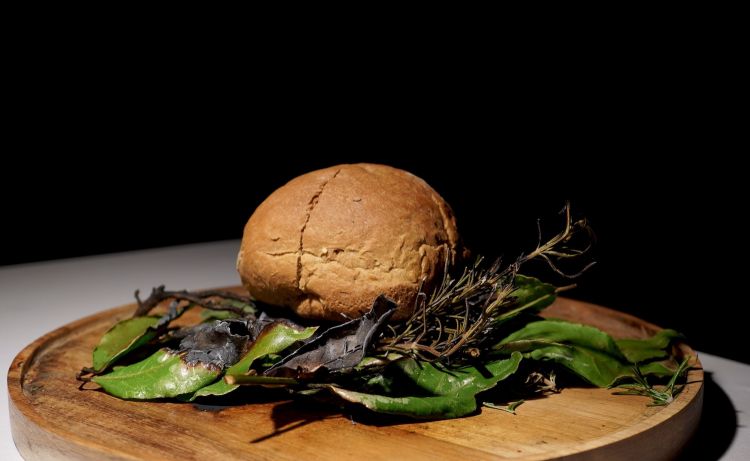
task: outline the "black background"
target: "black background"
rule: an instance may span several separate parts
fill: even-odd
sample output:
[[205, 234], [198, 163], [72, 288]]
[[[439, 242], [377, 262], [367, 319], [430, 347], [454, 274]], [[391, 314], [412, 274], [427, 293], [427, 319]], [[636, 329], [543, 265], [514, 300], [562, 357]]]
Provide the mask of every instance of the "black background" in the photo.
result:
[[[750, 363], [743, 341], [746, 282], [740, 277], [745, 231], [739, 225], [741, 183], [732, 180], [736, 171], [706, 153], [700, 161], [690, 160], [676, 148], [696, 148], [680, 142], [667, 156], [652, 147], [665, 139], [592, 120], [584, 129], [566, 125], [566, 129], [530, 130], [524, 122], [501, 130], [442, 124], [408, 133], [402, 129], [363, 129], [352, 121], [333, 130], [292, 132], [253, 130], [260, 138], [235, 134], [225, 138], [218, 123], [202, 134], [203, 126], [187, 123], [159, 135], [119, 129], [109, 134], [119, 141], [108, 146], [106, 135], [99, 133], [84, 147], [91, 160], [65, 155], [39, 163], [39, 174], [24, 175], [25, 181], [5, 182], [4, 205], [12, 218], [3, 223], [3, 264], [8, 264], [205, 241], [240, 238], [243, 225], [256, 206], [277, 187], [297, 175], [316, 168], [361, 161], [385, 163], [407, 169], [427, 180], [454, 208], [462, 235], [475, 254], [513, 258], [536, 243], [536, 219], [541, 218], [546, 236], [558, 231], [562, 223], [558, 210], [570, 199], [575, 215], [587, 218], [597, 234], [596, 266], [576, 281], [579, 286], [570, 296], [630, 312], [654, 323], [684, 331], [695, 348]], [[171, 139], [182, 139], [169, 147], [173, 159], [156, 161], [149, 151]], [[531, 264], [525, 270], [559, 284], [568, 284], [540, 265]], [[63, 144], [69, 143], [71, 134], [59, 132]]]

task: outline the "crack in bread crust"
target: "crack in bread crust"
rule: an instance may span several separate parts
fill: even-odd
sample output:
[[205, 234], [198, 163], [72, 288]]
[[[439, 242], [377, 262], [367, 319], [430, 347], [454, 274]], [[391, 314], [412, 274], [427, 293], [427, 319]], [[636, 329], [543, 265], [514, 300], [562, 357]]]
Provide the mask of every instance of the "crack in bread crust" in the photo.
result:
[[331, 181], [338, 175], [341, 169], [337, 169], [333, 175], [322, 183], [316, 193], [312, 197], [308, 203], [305, 219], [300, 231], [299, 246], [297, 252], [296, 284], [296, 285], [301, 294], [305, 294], [304, 288], [301, 286], [302, 266], [302, 258], [304, 246], [304, 232], [309, 222], [313, 210], [319, 201], [322, 194], [325, 188], [328, 184]]

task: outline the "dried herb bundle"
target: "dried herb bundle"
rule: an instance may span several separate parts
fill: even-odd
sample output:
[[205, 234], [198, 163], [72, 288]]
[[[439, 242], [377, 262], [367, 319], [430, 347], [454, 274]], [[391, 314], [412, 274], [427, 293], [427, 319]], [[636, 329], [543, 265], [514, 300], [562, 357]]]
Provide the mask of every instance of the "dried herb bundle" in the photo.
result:
[[[570, 207], [567, 203], [562, 211], [565, 217], [564, 230], [543, 243], [540, 229], [537, 247], [527, 255], [522, 255], [514, 262], [503, 267], [500, 259], [488, 267], [482, 267], [482, 258], [478, 258], [473, 265], [464, 269], [459, 277], [451, 278], [450, 267], [446, 266], [441, 284], [430, 296], [420, 289], [413, 315], [405, 323], [390, 327], [390, 333], [380, 342], [383, 350], [407, 353], [426, 361], [443, 360], [458, 356], [477, 358], [481, 353], [494, 328], [528, 309], [539, 310], [547, 305], [546, 299], [529, 299], [529, 294], [520, 290], [517, 281], [518, 271], [524, 263], [537, 258], [542, 259], [556, 272], [568, 278], [576, 278], [595, 263], [591, 262], [578, 272], [571, 274], [563, 272], [559, 267], [560, 260], [578, 257], [586, 253], [590, 248], [591, 239], [585, 240], [585, 247], [579, 250], [570, 246], [577, 234], [593, 235], [585, 220], [572, 221]], [[547, 286], [548, 296], [563, 289]]]

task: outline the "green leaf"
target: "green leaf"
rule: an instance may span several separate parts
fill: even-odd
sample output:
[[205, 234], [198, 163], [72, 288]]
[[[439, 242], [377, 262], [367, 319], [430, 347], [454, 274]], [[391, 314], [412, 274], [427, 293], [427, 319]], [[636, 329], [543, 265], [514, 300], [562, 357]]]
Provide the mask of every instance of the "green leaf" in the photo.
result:
[[151, 399], [177, 396], [195, 391], [216, 379], [222, 370], [207, 367], [200, 363], [189, 365], [184, 362], [180, 355], [167, 349], [161, 349], [143, 361], [121, 368], [104, 375], [96, 376], [91, 380], [100, 385], [109, 394], [126, 399]]
[[666, 329], [660, 331], [650, 338], [644, 340], [624, 339], [615, 341], [619, 348], [631, 363], [637, 363], [664, 357], [668, 355], [666, 350], [673, 340], [684, 339], [683, 334], [671, 329]]
[[[557, 320], [543, 320], [529, 323], [521, 329], [513, 333], [501, 341], [494, 349], [501, 350], [506, 346], [520, 341], [529, 342], [529, 349], [536, 349], [534, 342], [561, 343], [572, 344], [603, 352], [625, 362], [626, 359], [613, 338], [608, 334], [594, 327]], [[542, 343], [542, 347], [547, 346]]]
[[514, 318], [522, 313], [537, 313], [552, 304], [556, 298], [555, 291], [557, 287], [543, 282], [536, 278], [517, 274], [514, 280], [514, 289], [510, 295], [516, 299], [516, 307], [505, 313], [498, 315], [494, 321], [496, 325], [505, 322]]
[[672, 376], [678, 368], [679, 364], [674, 357], [663, 361], [658, 361], [642, 364], [638, 368], [643, 375], [648, 375], [661, 377]]
[[525, 357], [535, 360], [553, 361], [567, 368], [588, 382], [599, 387], [609, 387], [623, 378], [633, 376], [632, 365], [623, 362], [603, 352], [576, 345], [560, 345], [556, 346], [547, 346], [528, 352]]
[[119, 359], [129, 352], [149, 342], [157, 336], [156, 330], [152, 328], [159, 322], [160, 316], [144, 316], [131, 318], [121, 321], [116, 324], [105, 333], [98, 344], [93, 351], [92, 366], [97, 372], [105, 370]]
[[[662, 349], [668, 346], [670, 341], [679, 334], [671, 330], [666, 330], [647, 340], [626, 340], [616, 341], [608, 334], [594, 327], [557, 320], [543, 320], [530, 323], [505, 338], [493, 348], [496, 353], [507, 353], [513, 351], [526, 352], [525, 357], [535, 360], [553, 361], [567, 368], [588, 382], [600, 387], [610, 387], [624, 378], [634, 376], [633, 368], [634, 358], [643, 360], [663, 357], [667, 355]], [[670, 374], [675, 370], [660, 362], [653, 362], [641, 365], [641, 371], [645, 374], [665, 376]], [[630, 357], [623, 352], [618, 345], [624, 342]]]
[[301, 329], [301, 330], [282, 322], [275, 322], [264, 329], [255, 341], [243, 358], [227, 370], [227, 374], [242, 374], [248, 372], [254, 361], [258, 358], [271, 354], [276, 354], [286, 349], [298, 341], [302, 341], [312, 336], [316, 331], [318, 327], [312, 327]]
[[360, 404], [374, 412], [406, 416], [420, 419], [457, 418], [474, 412], [477, 406], [475, 397], [463, 393], [454, 397], [448, 396], [416, 397], [392, 397], [373, 394], [369, 394], [348, 390], [334, 386], [328, 385], [328, 389], [341, 398], [350, 402]]
[[[315, 333], [318, 327], [311, 327], [300, 330], [281, 322], [275, 322], [264, 329], [245, 355], [235, 364], [226, 370], [226, 375], [241, 375], [247, 373], [256, 359], [272, 354], [278, 353], [288, 348], [296, 342], [307, 339]], [[198, 397], [210, 395], [224, 395], [238, 388], [238, 384], [229, 384], [222, 379], [199, 390], [190, 398], [191, 401]]]
[[394, 371], [429, 395], [397, 397], [356, 392], [331, 385], [325, 386], [332, 392], [345, 400], [362, 405], [375, 412], [400, 415], [424, 419], [461, 417], [476, 411], [477, 407], [476, 395], [495, 386], [499, 382], [516, 372], [522, 357], [520, 353], [516, 352], [507, 359], [487, 362], [481, 371], [475, 367], [464, 367], [453, 369], [443, 369], [431, 364], [411, 359], [404, 359], [394, 363]]
[[514, 279], [515, 290], [510, 295], [516, 298], [519, 306], [524, 306], [533, 305], [536, 309], [541, 310], [549, 305], [554, 301], [555, 297], [549, 295], [554, 295], [556, 287], [550, 284], [545, 283], [534, 277], [517, 274]]

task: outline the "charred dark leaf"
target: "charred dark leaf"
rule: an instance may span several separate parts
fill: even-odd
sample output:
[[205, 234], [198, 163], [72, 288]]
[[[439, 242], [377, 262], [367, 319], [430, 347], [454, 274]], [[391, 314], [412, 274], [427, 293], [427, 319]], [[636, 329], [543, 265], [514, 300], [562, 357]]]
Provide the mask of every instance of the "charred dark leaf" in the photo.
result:
[[375, 301], [370, 311], [362, 317], [330, 328], [283, 359], [278, 363], [266, 371], [265, 375], [291, 377], [302, 379], [312, 377], [318, 370], [341, 371], [353, 368], [360, 363], [396, 309], [396, 303], [384, 295], [380, 295]]
[[241, 356], [250, 338], [247, 320], [233, 319], [227, 319], [200, 324], [188, 330], [186, 335], [180, 343], [179, 350], [185, 353], [184, 360], [189, 365], [200, 363], [217, 368], [221, 370], [235, 363]]

